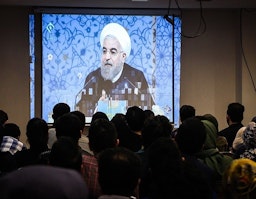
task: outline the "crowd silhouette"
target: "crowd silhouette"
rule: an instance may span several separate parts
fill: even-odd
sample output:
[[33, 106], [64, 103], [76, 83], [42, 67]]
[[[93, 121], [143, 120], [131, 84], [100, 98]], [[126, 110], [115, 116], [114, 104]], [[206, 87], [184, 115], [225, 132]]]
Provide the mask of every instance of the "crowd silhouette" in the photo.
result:
[[83, 113], [79, 111], [70, 111], [70, 107], [64, 103], [58, 103], [53, 108], [54, 125], [50, 127], [44, 119], [36, 117], [30, 119], [27, 124], [25, 134], [28, 142], [23, 143], [20, 139], [21, 132], [18, 125], [14, 123], [9, 123], [8, 115], [4, 110], [0, 110], [0, 192], [1, 198], [15, 198], [22, 196], [26, 198], [57, 198], [112, 199], [130, 198], [147, 199], [183, 198], [212, 199], [222, 199], [255, 198], [256, 189], [256, 116], [244, 126], [242, 122], [245, 108], [242, 104], [236, 102], [228, 104], [226, 112], [227, 116], [227, 128], [219, 130], [218, 121], [214, 115], [207, 113], [197, 116], [196, 109], [191, 105], [183, 105], [180, 109], [180, 124], [176, 129], [165, 115], [155, 115], [151, 110], [143, 110], [137, 106], [128, 107], [126, 114], [118, 113], [110, 120], [104, 112], [94, 112], [90, 125], [85, 129], [85, 118]]

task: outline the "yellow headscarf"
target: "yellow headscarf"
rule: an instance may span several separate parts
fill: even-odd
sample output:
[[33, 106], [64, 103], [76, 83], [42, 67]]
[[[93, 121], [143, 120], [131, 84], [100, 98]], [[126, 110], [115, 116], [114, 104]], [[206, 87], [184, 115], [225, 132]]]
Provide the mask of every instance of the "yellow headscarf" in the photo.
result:
[[241, 196], [244, 196], [250, 194], [256, 187], [256, 162], [246, 158], [240, 158], [242, 159], [237, 159], [233, 160], [231, 164], [227, 170], [226, 171], [224, 177], [224, 187], [228, 188], [231, 192], [235, 193]]

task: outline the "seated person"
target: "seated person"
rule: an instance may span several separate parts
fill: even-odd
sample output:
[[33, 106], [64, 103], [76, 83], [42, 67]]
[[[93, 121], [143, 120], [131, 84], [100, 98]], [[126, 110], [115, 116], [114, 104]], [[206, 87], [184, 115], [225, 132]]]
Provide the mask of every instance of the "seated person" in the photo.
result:
[[61, 136], [53, 145], [50, 154], [49, 160], [49, 164], [53, 166], [71, 169], [73, 169], [81, 173], [82, 159], [82, 153], [80, 147], [69, 137]]
[[255, 180], [256, 165], [255, 161], [245, 158], [241, 158], [233, 161], [226, 171], [224, 175], [223, 184], [224, 188], [225, 198], [232, 199], [252, 199], [256, 198], [256, 178]]
[[140, 177], [141, 165], [141, 161], [139, 157], [133, 152], [125, 148], [119, 147], [109, 148], [105, 150], [99, 154], [98, 164], [99, 182], [102, 190], [102, 194], [98, 199], [120, 198], [127, 199], [135, 198], [138, 194], [138, 188]]
[[55, 167], [46, 165], [34, 165], [32, 166], [27, 166], [9, 173], [4, 176], [0, 178], [0, 187], [1, 199], [14, 199], [18, 198], [35, 199], [44, 199], [48, 198], [55, 199], [88, 199], [88, 190], [86, 184], [83, 179], [79, 173], [75, 171], [70, 169], [60, 168]]

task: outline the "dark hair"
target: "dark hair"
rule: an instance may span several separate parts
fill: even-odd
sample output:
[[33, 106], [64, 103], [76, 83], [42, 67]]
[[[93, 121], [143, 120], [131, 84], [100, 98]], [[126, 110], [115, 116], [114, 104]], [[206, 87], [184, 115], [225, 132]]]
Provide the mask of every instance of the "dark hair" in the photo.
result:
[[91, 123], [95, 121], [95, 120], [100, 118], [104, 119], [109, 120], [109, 119], [105, 113], [103, 112], [97, 111], [99, 112], [94, 113], [91, 120]]
[[180, 111], [180, 121], [182, 122], [186, 119], [192, 117], [196, 116], [195, 115], [195, 108], [193, 106], [189, 105], [185, 105], [181, 106], [179, 113]]
[[161, 115], [157, 115], [150, 119], [149, 119], [146, 121], [143, 129], [142, 132], [143, 145], [145, 149], [149, 147], [157, 138], [162, 137], [166, 137], [170, 138], [173, 128], [169, 120], [166, 116]]
[[138, 135], [132, 132], [127, 123], [125, 117], [125, 115], [121, 113], [118, 113], [114, 115], [114, 116], [111, 120], [115, 126], [117, 131], [119, 142], [119, 146], [127, 148], [135, 152], [139, 151], [141, 149], [142, 145], [142, 143], [141, 136]]
[[81, 123], [81, 127], [80, 127], [82, 131], [84, 129], [85, 125], [85, 114], [83, 112], [79, 111], [72, 111], [71, 113], [75, 115], [80, 119]]
[[98, 153], [107, 148], [116, 146], [117, 138], [117, 133], [116, 129], [114, 125], [111, 121], [102, 118], [98, 118], [100, 119], [96, 119], [93, 123], [92, 122], [89, 128], [89, 132], [88, 136], [89, 140], [89, 146], [92, 151], [96, 153]]
[[180, 126], [179, 126], [177, 134], [175, 137], [175, 139], [182, 153], [187, 154], [195, 154], [195, 153], [200, 151], [201, 150], [206, 139], [206, 132], [205, 127], [202, 121], [199, 119], [195, 117], [191, 118], [186, 119]]
[[21, 134], [21, 133], [20, 129], [18, 125], [14, 123], [6, 123], [4, 126], [4, 132], [3, 130], [4, 136], [10, 136], [18, 139], [18, 138]]
[[30, 147], [36, 148], [40, 147], [44, 148], [47, 144], [48, 140], [48, 126], [45, 120], [36, 117], [29, 120], [26, 127], [26, 136], [27, 136]]
[[70, 111], [70, 106], [68, 104], [64, 103], [57, 103], [53, 108], [53, 112], [52, 117], [54, 121], [61, 116], [66, 113], [69, 113]]
[[243, 116], [244, 110], [245, 110], [243, 105], [239, 103], [235, 102], [233, 103], [231, 103], [228, 105], [227, 114], [230, 118], [232, 122], [241, 122], [243, 120]]
[[251, 121], [256, 123], [256, 116], [254, 116], [251, 120]]
[[56, 131], [56, 135], [57, 139], [63, 136], [71, 137], [77, 144], [78, 142], [78, 141], [81, 136], [81, 122], [79, 118], [74, 114], [70, 113], [67, 113], [59, 117], [56, 121], [55, 125]]
[[145, 119], [145, 115], [143, 110], [137, 106], [132, 106], [127, 109], [126, 116], [126, 120], [128, 124], [131, 129], [131, 130], [136, 131], [138, 131], [142, 130], [144, 123]]
[[82, 158], [82, 154], [80, 149], [78, 145], [74, 141], [72, 138], [63, 136], [64, 137], [60, 137], [53, 145], [51, 150], [49, 159], [51, 165], [66, 168], [73, 169], [79, 172], [81, 172]]
[[5, 111], [1, 110], [0, 111], [0, 125], [3, 125], [8, 119], [8, 115]]
[[155, 115], [153, 111], [149, 109], [145, 109], [147, 110], [144, 110], [145, 118], [145, 120], [153, 118]]
[[117, 147], [113, 148], [109, 148], [103, 151], [99, 154], [98, 163], [98, 171], [99, 175], [98, 177], [99, 181], [103, 194], [112, 195], [120, 195], [129, 197], [134, 196], [134, 192], [137, 185], [140, 177], [141, 167], [141, 161], [139, 157], [133, 152], [125, 148]]
[[205, 114], [204, 116], [203, 114], [204, 119], [205, 119], [213, 123], [216, 128], [217, 132], [219, 131], [218, 125], [218, 121], [215, 116], [214, 116], [211, 114]]
[[165, 199], [170, 198], [174, 199], [187, 198], [208, 199], [212, 198], [212, 190], [210, 184], [200, 170], [196, 167], [185, 160], [183, 160], [179, 149], [173, 139], [162, 137], [154, 142], [149, 148], [148, 154], [148, 158], [152, 179], [151, 185], [150, 187], [149, 198], [156, 199]]

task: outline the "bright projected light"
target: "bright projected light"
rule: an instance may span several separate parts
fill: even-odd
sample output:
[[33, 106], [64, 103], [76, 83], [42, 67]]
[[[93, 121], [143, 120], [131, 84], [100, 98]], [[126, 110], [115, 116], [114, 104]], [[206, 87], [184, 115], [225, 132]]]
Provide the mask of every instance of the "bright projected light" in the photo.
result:
[[[144, 109], [151, 109], [157, 114], [162, 114], [168, 117], [171, 122], [178, 124], [179, 113], [180, 83], [180, 66], [181, 44], [181, 37], [179, 33], [181, 28], [181, 22], [179, 17], [170, 16], [174, 22], [174, 26], [165, 20], [163, 16], [149, 15], [123, 15], [67, 14], [48, 14], [42, 14], [42, 116], [47, 122], [52, 123], [52, 110], [55, 104], [60, 102], [64, 102], [70, 105], [71, 110], [79, 110], [85, 113], [86, 117], [86, 122], [89, 123], [92, 115], [95, 111], [101, 111], [106, 112], [110, 119], [118, 112], [125, 113], [128, 107], [133, 105], [137, 105]], [[127, 32], [130, 38], [131, 48], [129, 52], [129, 56], [125, 58], [125, 63], [139, 71], [141, 71], [147, 83], [147, 87], [144, 87], [143, 77], [139, 76], [133, 76], [132, 71], [129, 75], [121, 76], [123, 82], [114, 87], [107, 81], [99, 80], [96, 74], [88, 75], [102, 66], [103, 55], [108, 55], [119, 57], [127, 55], [127, 51], [105, 47], [100, 41], [101, 32], [105, 26], [110, 23], [116, 23], [122, 26]], [[106, 93], [106, 100], [100, 100]]]

